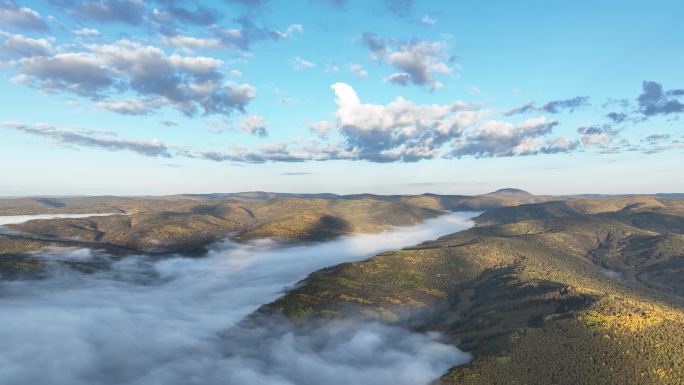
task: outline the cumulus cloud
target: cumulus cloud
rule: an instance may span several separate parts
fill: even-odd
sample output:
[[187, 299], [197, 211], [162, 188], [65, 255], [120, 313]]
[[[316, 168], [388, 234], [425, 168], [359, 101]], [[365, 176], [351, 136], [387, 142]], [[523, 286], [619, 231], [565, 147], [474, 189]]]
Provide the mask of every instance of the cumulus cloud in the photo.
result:
[[485, 122], [468, 131], [467, 135], [454, 141], [451, 156], [459, 157], [467, 155], [478, 157], [499, 157], [531, 155], [542, 153], [554, 153], [571, 151], [576, 147], [576, 143], [562, 137], [549, 139], [545, 137], [551, 133], [553, 128], [559, 124], [557, 121], [548, 120], [544, 117], [539, 117], [526, 120], [519, 123], [514, 123], [494, 120]]
[[514, 108], [503, 112], [504, 115], [509, 116], [532, 112], [558, 113], [564, 111], [573, 112], [578, 109], [585, 107], [589, 105], [589, 96], [578, 96], [570, 99], [549, 101], [538, 106], [533, 102], [528, 102], [519, 107]]
[[445, 105], [417, 105], [400, 97], [386, 105], [368, 104], [362, 103], [352, 87], [344, 83], [336, 83], [331, 86], [335, 93], [338, 107], [336, 114], [336, 123], [338, 130], [345, 139], [346, 146], [358, 152], [361, 159], [381, 162], [392, 161], [413, 161], [437, 157], [443, 144], [461, 135], [464, 129], [475, 124], [490, 112], [473, 108], [465, 103], [459, 101]]
[[421, 86], [428, 86], [433, 89], [439, 89], [443, 87], [441, 83], [437, 81], [434, 76], [435, 73], [446, 74], [451, 74], [452, 70], [446, 62], [448, 59], [444, 54], [444, 48], [443, 43], [416, 42], [403, 45], [389, 55], [387, 59], [388, 62], [403, 72], [392, 73], [387, 79], [391, 82], [402, 85], [407, 85], [409, 82]]
[[[629, 142], [615, 142], [618, 132], [607, 125], [578, 128], [579, 139], [553, 136], [552, 131], [560, 122], [542, 117], [529, 119], [516, 123], [498, 120], [487, 120], [494, 112], [479, 105], [458, 101], [448, 104], [417, 104], [400, 97], [386, 104], [363, 103], [353, 88], [346, 83], [335, 83], [331, 87], [334, 92], [337, 108], [334, 121], [326, 120], [308, 123], [309, 130], [324, 141], [310, 139], [271, 143], [251, 148], [234, 146], [224, 149], [188, 149], [177, 146], [166, 146], [155, 141], [153, 149], [137, 152], [154, 154], [158, 150], [160, 154], [201, 159], [241, 163], [288, 162], [340, 160], [361, 160], [373, 162], [411, 162], [442, 157], [501, 157], [570, 152], [582, 147], [596, 147], [604, 151], [625, 148]], [[161, 106], [171, 103], [166, 96], [96, 100], [96, 107], [131, 115], [143, 115], [152, 113]], [[77, 145], [133, 150], [134, 146], [120, 144], [130, 141], [106, 138], [75, 132], [73, 137], [52, 127], [49, 131], [42, 129], [42, 134], [60, 142], [72, 142]], [[264, 138], [268, 133], [268, 125], [261, 116], [252, 114], [245, 116], [231, 127]], [[198, 73], [211, 73], [217, 64], [210, 60], [199, 60], [175, 55], [168, 58], [178, 67]], [[333, 128], [337, 135], [336, 141], [326, 141]], [[81, 71], [80, 81], [87, 77], [88, 71]], [[245, 93], [249, 94], [250, 86], [235, 86], [244, 87]], [[555, 103], [556, 108], [567, 103]], [[237, 92], [234, 97], [239, 98], [241, 93]], [[84, 60], [93, 58], [84, 55]], [[103, 83], [111, 79], [105, 77]], [[39, 134], [33, 130], [28, 132]]]
[[225, 82], [223, 74], [218, 71], [223, 63], [215, 58], [197, 56], [167, 55], [159, 48], [125, 40], [121, 40], [111, 44], [100, 45], [96, 44], [87, 45], [84, 52], [67, 52], [44, 56], [34, 56], [25, 58], [16, 64], [18, 75], [13, 78], [15, 82], [20, 83], [49, 92], [69, 92], [96, 100], [104, 99], [115, 93], [132, 92], [141, 96], [161, 101], [156, 107], [164, 105], [172, 106], [188, 116], [195, 116], [200, 110], [205, 114], [230, 114], [236, 111], [244, 112], [245, 107], [256, 96], [256, 89], [250, 85]]
[[365, 46], [369, 49], [372, 59], [376, 60], [380, 60], [387, 54], [388, 48], [384, 40], [380, 37], [374, 34], [368, 33], [364, 33], [362, 37], [363, 42]]
[[154, 157], [170, 157], [171, 153], [166, 145], [157, 140], [141, 141], [120, 139], [89, 130], [71, 130], [58, 128], [51, 125], [41, 124], [30, 125], [17, 122], [2, 122], [1, 125], [6, 128], [15, 130], [30, 134], [49, 138], [61, 144], [83, 147], [92, 147], [115, 151], [125, 150], [135, 152], [142, 155]]
[[308, 124], [309, 129], [313, 132], [318, 136], [322, 138], [326, 138], [329, 134], [334, 125], [331, 122], [326, 120], [323, 120]]
[[27, 7], [23, 7], [16, 5], [14, 1], [10, 0], [0, 0], [0, 21], [3, 26], [10, 26], [23, 29], [39, 31], [43, 31], [48, 29], [48, 25], [39, 13], [31, 8]]
[[653, 116], [674, 114], [684, 112], [684, 103], [680, 102], [679, 98], [684, 96], [684, 90], [677, 89], [666, 91], [663, 88], [662, 84], [652, 81], [642, 81], [642, 92], [637, 99], [641, 113], [648, 117]]
[[431, 42], [420, 40], [405, 42], [399, 42], [395, 40], [386, 41], [378, 36], [366, 33], [363, 37], [363, 41], [369, 50], [371, 59], [388, 63], [400, 71], [387, 75], [385, 81], [399, 85], [406, 86], [411, 84], [426, 87], [434, 90], [443, 88], [443, 84], [436, 79], [435, 74], [450, 75], [454, 72], [450, 63], [452, 58], [447, 52], [447, 45], [443, 42]]
[[258, 115], [246, 115], [237, 123], [237, 128], [245, 132], [255, 136], [264, 137], [268, 136], [267, 124], [263, 117]]
[[605, 147], [611, 144], [617, 136], [619, 132], [613, 129], [608, 125], [602, 126], [583, 126], [578, 128], [577, 132], [581, 135], [580, 139], [582, 144], [587, 147]]
[[47, 56], [53, 54], [53, 47], [50, 41], [44, 38], [34, 39], [17, 34], [15, 35], [7, 35], [0, 49], [0, 59], [8, 60], [12, 60], [37, 56]]
[[308, 273], [338, 263], [363, 260], [382, 251], [409, 246], [469, 227], [471, 215], [454, 214], [426, 221], [422, 224], [381, 234], [347, 236], [329, 242], [290, 247], [266, 240], [240, 244], [225, 240], [214, 245], [205, 258], [178, 256], [154, 260], [143, 255], [124, 258], [116, 258], [86, 250], [59, 250], [35, 255], [50, 264], [55, 260], [82, 263], [105, 268], [88, 274], [54, 265], [41, 280], [2, 280], [0, 335], [4, 347], [0, 353], [0, 383], [22, 385], [45, 383], [59, 385], [168, 384], [251, 384], [255, 385], [372, 384], [419, 385], [434, 380], [452, 366], [467, 362], [470, 356], [440, 341], [440, 335], [416, 333], [402, 328], [361, 321], [314, 329], [297, 329], [281, 318], [261, 319], [257, 326], [237, 325], [262, 304], [275, 300], [285, 288], [306, 277]]
[[[494, 112], [459, 101], [443, 105], [417, 105], [400, 97], [386, 105], [362, 103], [353, 88], [343, 83], [335, 83], [332, 87], [336, 96], [337, 109], [334, 122], [325, 120], [309, 123], [308, 128], [322, 138], [326, 138], [334, 127], [342, 140], [326, 143], [322, 143], [316, 140], [272, 143], [260, 146], [255, 149], [234, 148], [229, 151], [200, 151], [187, 156], [215, 161], [247, 163], [318, 161], [335, 160], [362, 160], [374, 162], [411, 162], [443, 156], [452, 157], [472, 156], [477, 157], [499, 157], [572, 152], [577, 149], [580, 141], [552, 135], [552, 129], [560, 123], [543, 117], [529, 119], [519, 123], [485, 120]], [[445, 155], [442, 149], [448, 144], [452, 146]]]

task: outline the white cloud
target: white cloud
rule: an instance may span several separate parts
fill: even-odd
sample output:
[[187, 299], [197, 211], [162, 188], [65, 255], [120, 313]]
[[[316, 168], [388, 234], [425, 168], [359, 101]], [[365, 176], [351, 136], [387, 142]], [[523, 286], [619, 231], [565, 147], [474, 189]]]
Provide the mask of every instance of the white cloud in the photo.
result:
[[23, 35], [16, 34], [14, 35], [8, 35], [0, 48], [0, 58], [9, 60], [27, 58], [35, 56], [46, 56], [51, 55], [54, 51], [51, 42], [44, 38], [36, 39], [23, 36]]
[[608, 126], [601, 127], [593, 126], [585, 126], [578, 128], [577, 132], [581, 135], [580, 139], [582, 144], [587, 147], [604, 147], [610, 145], [617, 136], [618, 135], [618, 131], [612, 129]]
[[420, 20], [421, 24], [429, 26], [433, 26], [437, 24], [437, 20], [429, 15], [425, 14]]
[[358, 150], [361, 158], [374, 161], [412, 161], [437, 157], [442, 145], [460, 136], [466, 128], [474, 125], [491, 112], [471, 107], [466, 103], [459, 102], [443, 105], [417, 105], [400, 97], [386, 105], [363, 104], [352, 87], [344, 83], [336, 83], [331, 86], [336, 95], [336, 102], [338, 106], [336, 113], [338, 130], [345, 137], [347, 146]]
[[84, 28], [86, 27], [79, 29], [73, 31], [73, 33], [79, 36], [89, 37], [90, 36], [96, 36], [100, 35], [99, 31], [97, 29], [91, 28]]
[[41, 31], [48, 29], [48, 25], [38, 12], [28, 7], [21, 7], [17, 6], [10, 0], [6, 0], [1, 2], [0, 3], [0, 22], [2, 22], [3, 26], [13, 26], [19, 28]]
[[316, 64], [310, 61], [304, 59], [298, 56], [296, 56], [289, 60], [291, 66], [296, 70], [300, 70], [314, 68], [316, 67]]
[[324, 71], [326, 73], [338, 73], [340, 70], [339, 66], [338, 66], [334, 64], [326, 64]]
[[125, 40], [121, 40], [114, 43], [105, 45], [95, 44], [86, 45], [84, 51], [59, 53], [48, 56], [35, 56], [20, 61], [16, 67], [19, 73], [13, 81], [51, 92], [70, 92], [96, 100], [110, 99], [112, 94], [130, 92], [145, 98], [164, 100], [158, 106], [167, 105], [172, 106], [187, 115], [192, 116], [201, 111], [205, 114], [220, 114], [227, 115], [237, 111], [244, 111], [245, 106], [256, 96], [256, 89], [248, 84], [236, 84], [225, 81], [224, 76], [220, 71], [223, 62], [215, 58], [199, 56], [166, 55], [161, 49]]
[[443, 84], [436, 79], [435, 74], [452, 75], [454, 70], [450, 64], [451, 58], [447, 52], [448, 48], [445, 42], [412, 41], [401, 43], [393, 40], [386, 42], [376, 35], [364, 34], [364, 42], [371, 52], [370, 56], [373, 60], [386, 62], [400, 71], [386, 76], [385, 81], [404, 86], [412, 84], [429, 88], [435, 90], [443, 88]]
[[240, 120], [236, 126], [239, 129], [245, 132], [255, 136], [264, 137], [268, 136], [268, 131], [267, 129], [268, 125], [262, 116], [256, 115], [246, 115]]
[[96, 102], [94, 107], [108, 110], [125, 115], [147, 115], [152, 113], [161, 106], [167, 104], [167, 101], [163, 98], [159, 98], [155, 99], [135, 99], [113, 100], [107, 100]]
[[309, 129], [313, 132], [318, 136], [322, 138], [326, 138], [329, 134], [334, 125], [330, 121], [324, 120], [323, 120], [308, 124]]
[[61, 144], [83, 147], [91, 147], [100, 148], [112, 151], [118, 151], [123, 150], [132, 151], [142, 155], [156, 157], [171, 157], [170, 149], [163, 143], [155, 139], [143, 141], [135, 140], [121, 139], [90, 130], [86, 130], [64, 129], [45, 124], [39, 124], [31, 125], [18, 122], [1, 122], [0, 124], [6, 128], [24, 132], [25, 133], [46, 137], [52, 139]]
[[283, 32], [277, 31], [276, 32], [281, 39], [288, 39], [292, 37], [295, 33], [303, 33], [304, 29], [302, 25], [298, 24], [292, 24], [284, 31]]
[[529, 155], [541, 153], [553, 153], [570, 151], [576, 147], [576, 143], [563, 138], [544, 139], [547, 135], [551, 133], [553, 128], [558, 125], [557, 121], [548, 120], [544, 117], [538, 117], [515, 123], [493, 120], [484, 122], [471, 129], [462, 137], [456, 140], [452, 145], [451, 156], [459, 157], [467, 155], [478, 157], [499, 157]]
[[349, 67], [350, 72], [356, 77], [362, 79], [367, 77], [368, 73], [361, 64], [350, 64]]
[[176, 35], [174, 36], [166, 36], [162, 37], [162, 42], [167, 45], [178, 48], [181, 48], [187, 51], [193, 51], [191, 50], [201, 49], [216, 48], [221, 46], [222, 44], [221, 40], [217, 38], [199, 38], [190, 36], [182, 35]]

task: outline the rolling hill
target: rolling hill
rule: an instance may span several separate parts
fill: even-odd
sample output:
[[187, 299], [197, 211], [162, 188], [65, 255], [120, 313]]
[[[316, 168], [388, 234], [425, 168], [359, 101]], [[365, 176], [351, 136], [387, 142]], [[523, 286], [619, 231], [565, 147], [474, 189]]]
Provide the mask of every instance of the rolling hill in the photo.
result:
[[342, 319], [368, 318], [424, 331], [439, 331], [460, 348], [474, 354], [473, 363], [453, 369], [438, 381], [447, 384], [680, 384], [684, 379], [684, 292], [681, 282], [684, 275], [684, 237], [682, 227], [681, 202], [638, 200], [551, 202], [496, 209], [480, 215], [477, 227], [405, 250], [383, 253], [364, 262], [343, 264], [313, 273], [295, 289], [275, 302], [261, 308], [254, 318], [262, 314], [282, 313], [299, 327]]
[[[684, 376], [684, 202], [670, 197], [639, 196], [601, 197], [537, 197], [520, 190], [506, 189], [478, 196], [448, 196], [427, 194], [416, 196], [296, 196], [255, 193], [217, 195], [132, 198], [42, 198], [2, 201], [0, 213], [73, 212], [124, 212], [128, 214], [76, 219], [35, 220], [9, 227], [14, 233], [0, 235], [0, 248], [4, 256], [0, 268], [5, 276], [39, 272], [45, 266], [30, 253], [50, 245], [86, 247], [115, 254], [181, 252], [200, 255], [210, 243], [229, 235], [240, 241], [272, 236], [294, 242], [322, 240], [355, 232], [377, 232], [392, 226], [413, 224], [450, 210], [483, 210], [473, 228], [399, 251], [386, 252], [362, 262], [341, 264], [315, 272], [278, 300], [259, 309], [245, 322], [257, 322], [262, 315], [282, 314], [300, 329], [339, 320], [372, 319], [421, 331], [440, 331], [449, 342], [475, 355], [471, 364], [453, 368], [436, 382], [446, 384], [682, 384]], [[99, 267], [71, 262], [69, 266], [86, 272]]]

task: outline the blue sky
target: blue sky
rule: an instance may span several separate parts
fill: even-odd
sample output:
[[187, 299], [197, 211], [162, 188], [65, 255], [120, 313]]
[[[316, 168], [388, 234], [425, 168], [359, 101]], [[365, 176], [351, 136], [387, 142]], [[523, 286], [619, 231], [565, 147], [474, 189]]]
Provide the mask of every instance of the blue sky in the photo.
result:
[[537, 193], [644, 193], [684, 191], [681, 169], [684, 151], [684, 51], [682, 47], [684, 3], [677, 1], [606, 1], [602, 2], [484, 1], [480, 2], [319, 0], [288, 1], [262, 0], [181, 1], [177, 0], [26, 1], [0, 0], [0, 160], [5, 167], [0, 184], [0, 195], [89, 194], [157, 194], [263, 190], [289, 192], [386, 193], [480, 193], [511, 186]]

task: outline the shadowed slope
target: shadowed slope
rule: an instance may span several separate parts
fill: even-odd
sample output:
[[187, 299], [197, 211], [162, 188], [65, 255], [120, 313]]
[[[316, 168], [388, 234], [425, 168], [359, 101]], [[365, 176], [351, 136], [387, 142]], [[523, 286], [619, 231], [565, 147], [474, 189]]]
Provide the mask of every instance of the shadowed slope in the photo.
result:
[[149, 252], [169, 252], [202, 253], [207, 245], [229, 235], [235, 235], [236, 239], [244, 240], [258, 238], [279, 238], [290, 241], [314, 241], [357, 232], [376, 232], [388, 229], [392, 226], [412, 225], [439, 215], [442, 211], [396, 202], [369, 199], [341, 200], [286, 198], [277, 198], [265, 201], [219, 201], [179, 200], [174, 207], [171, 202], [144, 201], [128, 215], [64, 219], [34, 220], [6, 227], [20, 234], [5, 234], [0, 237], [0, 245], [4, 254], [13, 254], [24, 251], [34, 251], [44, 246], [52, 240], [61, 244], [75, 243], [83, 247], [114, 247]]

